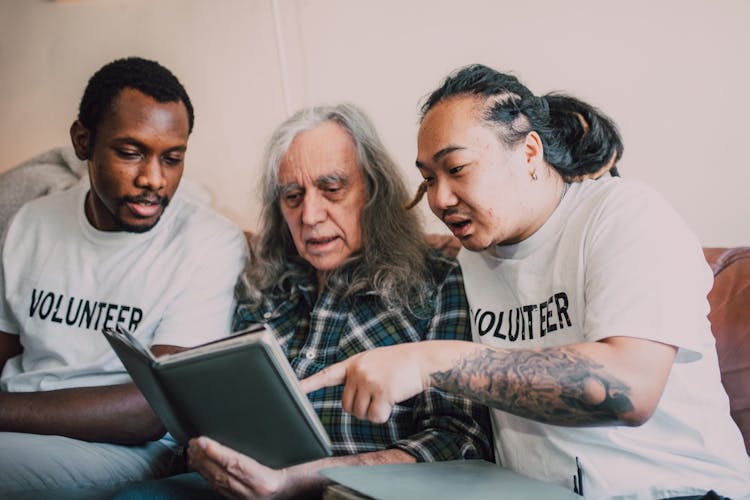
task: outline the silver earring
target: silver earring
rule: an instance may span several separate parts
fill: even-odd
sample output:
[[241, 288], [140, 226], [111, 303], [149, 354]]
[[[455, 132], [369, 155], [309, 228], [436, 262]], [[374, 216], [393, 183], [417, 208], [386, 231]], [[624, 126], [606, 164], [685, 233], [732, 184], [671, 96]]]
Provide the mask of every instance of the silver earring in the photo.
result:
[[533, 181], [537, 181], [538, 179], [536, 172], [537, 171], [533, 171], [532, 170], [531, 177]]

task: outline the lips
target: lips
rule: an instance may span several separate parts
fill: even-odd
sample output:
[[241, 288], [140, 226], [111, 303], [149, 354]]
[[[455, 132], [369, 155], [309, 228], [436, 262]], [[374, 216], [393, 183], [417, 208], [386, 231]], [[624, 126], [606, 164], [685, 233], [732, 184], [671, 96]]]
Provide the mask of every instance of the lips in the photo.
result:
[[319, 246], [323, 246], [332, 242], [338, 238], [337, 236], [332, 236], [330, 237], [323, 237], [309, 238], [305, 240], [306, 245], [315, 247]]
[[460, 239], [465, 238], [469, 234], [471, 227], [471, 219], [458, 215], [448, 215], [443, 217], [443, 221], [456, 237]]
[[340, 240], [340, 236], [316, 236], [318, 237], [308, 238], [304, 240], [305, 248], [310, 255], [319, 256], [326, 255], [338, 249], [337, 241]]
[[139, 218], [151, 218], [160, 214], [167, 203], [165, 198], [157, 196], [138, 196], [138, 197], [125, 198], [125, 204], [133, 215]]

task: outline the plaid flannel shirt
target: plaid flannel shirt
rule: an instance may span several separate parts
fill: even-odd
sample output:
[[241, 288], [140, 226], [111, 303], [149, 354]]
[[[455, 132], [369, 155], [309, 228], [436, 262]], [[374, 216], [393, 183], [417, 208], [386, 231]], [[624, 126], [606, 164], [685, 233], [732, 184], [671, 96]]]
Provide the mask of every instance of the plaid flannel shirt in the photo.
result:
[[[262, 305], [256, 307], [240, 300], [235, 313], [234, 330], [240, 330], [252, 323], [265, 322], [276, 335], [292, 367], [300, 379], [362, 351], [381, 346], [435, 339], [471, 340], [468, 322], [468, 306], [464, 293], [463, 280], [457, 262], [434, 252], [427, 260], [436, 285], [435, 295], [427, 310], [415, 316], [403, 310], [387, 310], [375, 294], [365, 293], [343, 298], [344, 289], [328, 286], [315, 301], [316, 279], [312, 268], [307, 279], [292, 283], [290, 292], [265, 295]], [[383, 425], [361, 420], [341, 410], [342, 385], [318, 390], [308, 395], [331, 439], [334, 455], [347, 455], [396, 448], [411, 454], [419, 461], [483, 458], [492, 460], [491, 431], [487, 409], [464, 398], [431, 388], [425, 392], [395, 406], [389, 420]]]

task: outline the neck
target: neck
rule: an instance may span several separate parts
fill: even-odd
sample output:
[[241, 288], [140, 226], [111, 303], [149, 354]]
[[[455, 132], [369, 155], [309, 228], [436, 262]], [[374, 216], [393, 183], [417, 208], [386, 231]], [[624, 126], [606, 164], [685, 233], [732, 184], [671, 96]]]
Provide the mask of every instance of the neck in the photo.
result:
[[514, 241], [510, 241], [507, 243], [517, 243], [524, 240], [532, 235], [544, 225], [554, 212], [564, 196], [567, 190], [568, 184], [563, 180], [561, 176], [556, 174], [548, 176], [545, 181], [540, 180], [535, 182], [543, 182], [543, 185], [538, 186], [538, 205], [540, 209], [537, 215], [531, 222], [526, 231], [521, 237]]
[[326, 287], [328, 280], [329, 273], [330, 272], [326, 271], [316, 270], [317, 278], [317, 295], [319, 296], [324, 288]]

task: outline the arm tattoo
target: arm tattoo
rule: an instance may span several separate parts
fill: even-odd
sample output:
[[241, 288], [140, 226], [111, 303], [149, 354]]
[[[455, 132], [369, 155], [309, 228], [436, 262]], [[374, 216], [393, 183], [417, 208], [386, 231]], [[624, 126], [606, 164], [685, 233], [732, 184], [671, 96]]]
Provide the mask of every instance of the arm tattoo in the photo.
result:
[[607, 373], [602, 365], [572, 349], [563, 347], [551, 349], [506, 351], [482, 349], [479, 354], [461, 359], [455, 367], [449, 370], [432, 374], [431, 381], [437, 387], [447, 391], [459, 393], [489, 406], [520, 416], [546, 423], [570, 426], [611, 424], [621, 420], [622, 415], [634, 409], [630, 396], [631, 391], [629, 386]]

